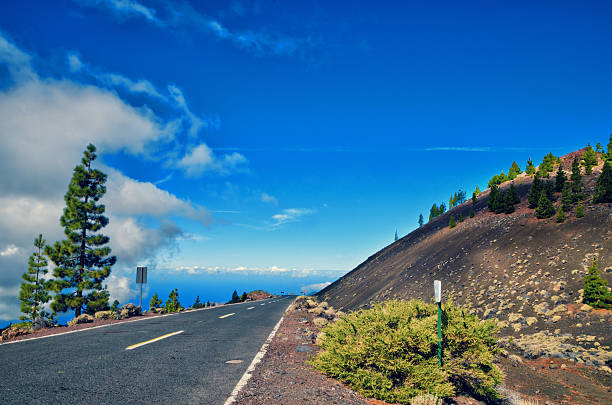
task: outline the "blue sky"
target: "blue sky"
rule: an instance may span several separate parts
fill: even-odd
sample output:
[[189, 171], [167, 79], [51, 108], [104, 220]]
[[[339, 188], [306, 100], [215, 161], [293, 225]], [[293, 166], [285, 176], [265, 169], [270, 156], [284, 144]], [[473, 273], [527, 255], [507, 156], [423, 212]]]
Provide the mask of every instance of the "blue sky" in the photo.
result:
[[111, 245], [119, 259], [108, 285], [112, 295], [123, 302], [137, 298], [133, 277], [135, 265], [148, 264], [157, 284], [148, 287], [165, 298], [174, 284], [182, 286], [187, 303], [196, 295], [220, 301], [230, 296], [232, 282], [239, 288], [299, 289], [335, 280], [391, 241], [396, 228], [401, 236], [416, 228], [419, 212], [426, 217], [431, 203], [444, 201], [460, 187], [470, 194], [477, 184], [484, 189], [489, 178], [516, 160], [523, 168], [528, 156], [538, 163], [548, 151], [560, 155], [598, 141], [606, 144], [612, 128], [612, 8], [608, 2], [413, 2], [245, 1], [199, 2], [152, 0], [13, 1], [4, 6], [0, 21], [0, 190], [0, 320], [11, 320], [18, 314], [16, 294], [35, 235], [42, 231], [50, 243], [63, 237], [58, 221], [71, 171], [89, 141], [99, 146], [101, 168], [110, 175], [106, 199]]

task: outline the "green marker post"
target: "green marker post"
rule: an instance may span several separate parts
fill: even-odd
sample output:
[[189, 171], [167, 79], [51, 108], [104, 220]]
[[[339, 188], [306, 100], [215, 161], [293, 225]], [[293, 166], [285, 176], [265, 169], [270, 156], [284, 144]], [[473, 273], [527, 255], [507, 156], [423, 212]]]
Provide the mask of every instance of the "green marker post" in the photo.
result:
[[439, 366], [442, 367], [442, 342], [441, 323], [442, 319], [441, 298], [441, 281], [435, 279], [434, 284], [435, 301], [437, 302], [438, 310], [438, 358]]

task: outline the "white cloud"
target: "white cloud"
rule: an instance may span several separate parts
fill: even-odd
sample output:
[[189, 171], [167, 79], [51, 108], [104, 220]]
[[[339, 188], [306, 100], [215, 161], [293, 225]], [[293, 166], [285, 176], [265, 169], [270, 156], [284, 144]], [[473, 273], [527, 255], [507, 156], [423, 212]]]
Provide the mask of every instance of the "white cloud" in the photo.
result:
[[138, 290], [130, 288], [133, 282], [133, 279], [120, 275], [112, 274], [104, 281], [107, 286], [110, 294], [109, 302], [112, 303], [116, 300], [118, 300], [122, 306], [132, 298], [138, 296]]
[[202, 266], [195, 265], [191, 266], [180, 266], [171, 270], [177, 273], [183, 273], [191, 275], [205, 274], [209, 275], [222, 274], [242, 274], [251, 276], [256, 275], [280, 275], [295, 278], [303, 278], [316, 276], [325, 277], [332, 277], [336, 278], [343, 275], [348, 271], [342, 270], [335, 270], [303, 269], [278, 266], [260, 267], [238, 266], [232, 267], [212, 266]]
[[435, 147], [425, 148], [425, 151], [452, 151], [473, 152], [487, 152], [491, 151], [491, 147], [472, 147], [450, 146], [443, 146], [441, 147]]
[[171, 214], [196, 221], [207, 226], [211, 224], [211, 216], [209, 211], [203, 207], [181, 199], [149, 182], [142, 182], [125, 176], [116, 170], [109, 168], [105, 170], [108, 174], [107, 193], [105, 200], [108, 212], [114, 212], [126, 215], [148, 215], [161, 218]]
[[331, 282], [327, 281], [326, 282], [311, 284], [303, 286], [301, 286], [301, 291], [305, 291], [306, 293], [307, 294], [311, 292], [317, 292], [330, 285], [331, 285]]
[[67, 60], [68, 66], [70, 71], [74, 73], [80, 71], [83, 67], [84, 65], [79, 56], [75, 53], [69, 53], [67, 56]]
[[166, 99], [155, 87], [150, 81], [142, 79], [136, 80], [132, 80], [122, 75], [114, 73], [107, 73], [105, 74], [101, 74], [97, 76], [101, 82], [111, 86], [122, 87], [133, 93], [141, 93], [146, 94], [152, 97], [164, 100]]
[[182, 235], [182, 231], [173, 221], [165, 221], [157, 228], [146, 227], [138, 222], [137, 218], [131, 217], [108, 216], [110, 221], [108, 227], [103, 231], [109, 236], [110, 240], [109, 246], [112, 248], [112, 254], [117, 256], [117, 267], [132, 266], [140, 260], [154, 261], [162, 251], [171, 252], [177, 249], [177, 239]]
[[273, 215], [272, 218], [275, 221], [273, 225], [278, 226], [282, 225], [286, 223], [299, 221], [301, 217], [311, 214], [315, 213], [316, 211], [312, 209], [300, 208], [292, 208], [290, 209], [284, 209], [281, 213]]
[[[187, 2], [163, 2], [157, 10], [143, 5], [133, 0], [74, 0], [83, 5], [94, 6], [104, 6], [123, 16], [135, 16], [142, 17], [159, 27], [186, 27], [198, 29], [211, 34], [220, 39], [230, 41], [238, 47], [255, 51], [278, 54], [293, 54], [300, 48], [309, 44], [309, 39], [300, 39], [277, 33], [269, 33], [261, 31], [234, 31], [227, 28], [218, 20], [204, 15], [198, 11]], [[238, 15], [243, 9], [240, 4], [234, 3], [233, 9]]]
[[0, 251], [0, 256], [12, 256], [17, 254], [20, 250], [20, 248], [13, 244], [9, 244], [4, 250]]
[[271, 203], [276, 205], [278, 204], [278, 200], [275, 197], [268, 194], [264, 192], [264, 193], [261, 194], [261, 201], [268, 203]]
[[191, 111], [182, 91], [174, 83], [167, 86], [167, 95], [163, 94], [155, 85], [148, 80], [144, 79], [132, 79], [120, 74], [111, 72], [104, 72], [83, 62], [76, 53], [72, 52], [68, 54], [68, 61], [69, 69], [73, 72], [84, 71], [93, 79], [106, 88], [115, 89], [123, 89], [132, 94], [144, 95], [153, 99], [161, 102], [175, 110], [181, 114], [180, 118], [173, 121], [172, 124], [174, 130], [178, 130], [181, 122], [186, 127], [189, 135], [194, 138], [199, 134], [202, 129], [209, 128], [219, 129], [220, 125], [220, 120], [216, 116], [205, 119], [198, 116]]
[[147, 145], [172, 137], [172, 131], [149, 111], [135, 108], [125, 103], [111, 92], [91, 86], [85, 86], [67, 81], [30, 81], [8, 91], [0, 92], [0, 140], [3, 146], [0, 150], [0, 173], [19, 173], [19, 176], [1, 176], [0, 187], [9, 194], [26, 192], [41, 195], [56, 195], [64, 190], [74, 165], [80, 158], [83, 150], [88, 143], [94, 143], [101, 153], [121, 150], [134, 155], [146, 155]]
[[147, 20], [154, 23], [159, 23], [159, 21], [156, 17], [156, 12], [155, 10], [140, 3], [134, 0], [74, 0], [84, 5], [100, 5], [108, 8], [118, 15], [125, 16], [138, 16], [143, 17]]
[[207, 171], [215, 172], [222, 175], [227, 175], [233, 172], [243, 170], [248, 161], [244, 156], [236, 152], [229, 154], [225, 154], [218, 157], [213, 152], [206, 144], [201, 144], [196, 146], [189, 151], [177, 162], [176, 166], [184, 170], [186, 175], [190, 177], [196, 177]]
[[4, 297], [0, 301], [0, 320], [14, 320], [18, 319], [21, 314], [19, 302], [17, 298], [20, 289], [19, 284], [15, 286], [7, 287], [0, 286], [0, 297]]
[[0, 33], [0, 64], [4, 64], [8, 67], [9, 73], [14, 81], [33, 80], [37, 77], [36, 76], [31, 67], [30, 62], [31, 56], [17, 48], [15, 45], [10, 42]]

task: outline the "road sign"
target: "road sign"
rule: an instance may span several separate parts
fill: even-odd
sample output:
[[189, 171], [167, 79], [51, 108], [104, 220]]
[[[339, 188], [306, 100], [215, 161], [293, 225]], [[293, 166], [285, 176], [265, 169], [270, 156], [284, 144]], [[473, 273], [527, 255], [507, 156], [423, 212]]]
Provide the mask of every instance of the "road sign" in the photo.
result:
[[138, 265], [137, 270], [136, 283], [141, 284], [146, 284], [147, 282], [147, 267], [139, 266]]
[[140, 286], [140, 293], [139, 306], [142, 310], [142, 285], [146, 283], [147, 283], [147, 267], [142, 266], [138, 266], [137, 269], [136, 281]]
[[434, 283], [434, 289], [435, 297], [435, 301], [439, 303], [441, 302], [441, 281], [437, 280], [435, 280]]

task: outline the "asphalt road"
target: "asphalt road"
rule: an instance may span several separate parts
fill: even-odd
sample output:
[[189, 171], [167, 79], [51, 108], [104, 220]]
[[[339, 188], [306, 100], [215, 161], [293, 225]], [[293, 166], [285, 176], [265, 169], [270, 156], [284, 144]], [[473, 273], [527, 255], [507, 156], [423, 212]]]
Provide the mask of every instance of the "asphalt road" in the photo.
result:
[[[115, 324], [101, 328], [18, 343], [0, 345], [0, 403], [13, 404], [188, 404], [223, 404], [294, 297], [244, 303], [147, 319], [136, 322]], [[130, 346], [178, 331], [184, 332], [141, 346], [126, 350]], [[230, 360], [243, 360], [236, 364], [226, 364]]]

